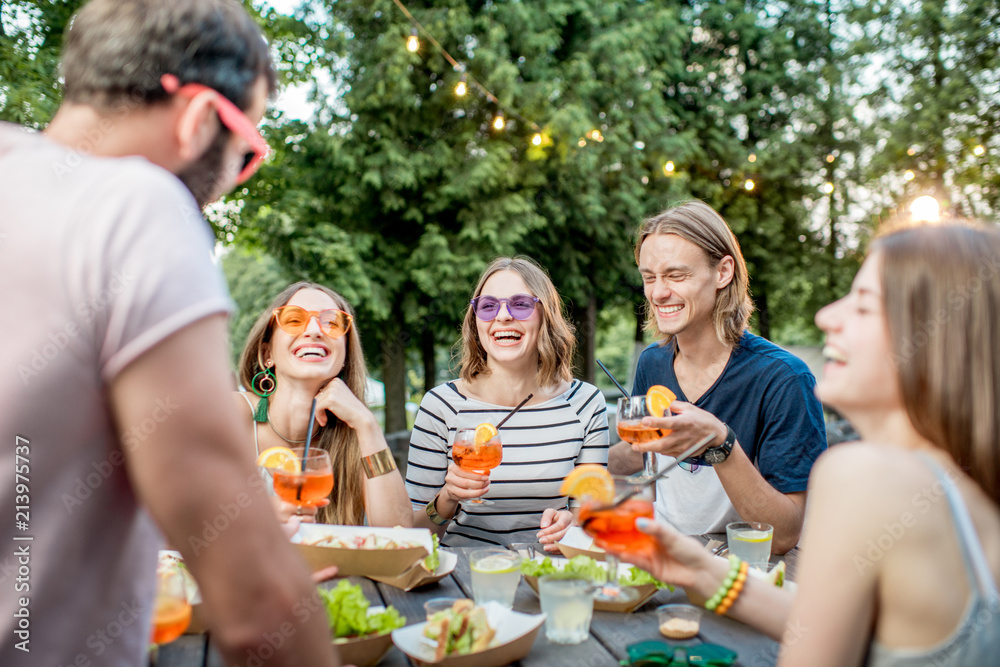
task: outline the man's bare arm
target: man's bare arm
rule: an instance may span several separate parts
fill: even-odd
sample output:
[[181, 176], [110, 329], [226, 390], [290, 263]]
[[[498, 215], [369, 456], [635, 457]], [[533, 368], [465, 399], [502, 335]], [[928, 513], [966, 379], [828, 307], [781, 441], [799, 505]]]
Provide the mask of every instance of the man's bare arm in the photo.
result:
[[225, 318], [219, 314], [193, 323], [160, 343], [127, 366], [111, 383], [111, 405], [120, 434], [148, 419], [157, 405], [168, 405], [167, 416], [145, 440], [125, 450], [129, 474], [138, 495], [175, 548], [180, 550], [201, 588], [214, 636], [228, 664], [245, 662], [249, 651], [260, 651], [265, 633], [282, 635], [286, 640], [278, 646], [271, 642], [274, 665], [339, 665], [330, 643], [325, 610], [321, 606], [307, 570], [280, 529], [253, 462], [253, 438], [244, 415], [238, 413], [232, 399]]
[[608, 469], [612, 474], [629, 475], [641, 470], [643, 466], [642, 453], [632, 450], [632, 445], [624, 440], [612, 446], [609, 450]]

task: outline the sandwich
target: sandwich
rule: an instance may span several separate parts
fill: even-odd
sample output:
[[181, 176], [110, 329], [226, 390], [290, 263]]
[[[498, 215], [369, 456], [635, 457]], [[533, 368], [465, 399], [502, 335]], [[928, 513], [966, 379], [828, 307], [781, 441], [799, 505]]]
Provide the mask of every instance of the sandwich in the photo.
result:
[[475, 606], [471, 600], [463, 599], [456, 601], [451, 608], [436, 613], [428, 621], [424, 630], [424, 636], [437, 642], [434, 661], [439, 661], [447, 656], [464, 655], [481, 651], [489, 646], [495, 635], [495, 631], [488, 623], [485, 611], [480, 607]]

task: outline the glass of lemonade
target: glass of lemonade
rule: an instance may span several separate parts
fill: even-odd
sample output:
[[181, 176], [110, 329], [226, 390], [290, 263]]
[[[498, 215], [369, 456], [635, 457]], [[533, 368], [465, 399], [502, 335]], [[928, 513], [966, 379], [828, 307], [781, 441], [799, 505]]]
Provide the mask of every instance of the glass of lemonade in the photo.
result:
[[772, 525], [756, 522], [735, 522], [727, 525], [727, 537], [729, 553], [734, 555], [747, 562], [749, 566], [767, 572], [770, 558], [773, 529]]
[[586, 641], [589, 635], [589, 629], [593, 613], [593, 598], [594, 584], [588, 580], [562, 577], [558, 575], [548, 575], [540, 578], [538, 582], [541, 610], [546, 616], [545, 624], [546, 636], [550, 642], [562, 644], [577, 644]]
[[473, 596], [476, 604], [481, 605], [490, 601], [494, 601], [509, 609], [513, 607], [513, 603], [521, 576], [520, 569], [522, 557], [516, 552], [500, 548], [482, 548], [470, 551], [470, 562]]

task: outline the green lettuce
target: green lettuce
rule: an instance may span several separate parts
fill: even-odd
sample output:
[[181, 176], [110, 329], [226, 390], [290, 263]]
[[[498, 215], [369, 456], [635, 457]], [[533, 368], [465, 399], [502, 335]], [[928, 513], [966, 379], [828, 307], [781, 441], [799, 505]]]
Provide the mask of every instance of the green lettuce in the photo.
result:
[[[574, 557], [567, 562], [562, 569], [557, 568], [550, 557], [545, 557], [540, 561], [532, 560], [523, 562], [521, 569], [523, 575], [537, 577], [554, 574], [559, 574], [588, 579], [596, 583], [604, 583], [606, 576], [606, 566], [587, 556], [580, 555]], [[645, 571], [633, 566], [626, 574], [620, 575], [619, 580], [620, 585], [629, 586], [638, 586], [651, 584], [659, 588], [667, 588], [673, 592], [673, 587], [658, 580]]]
[[343, 578], [333, 589], [318, 589], [318, 593], [326, 608], [330, 626], [334, 638], [349, 638], [384, 633], [404, 626], [406, 621], [393, 606], [389, 606], [383, 612], [368, 614], [369, 601], [365, 596], [360, 585], [352, 584]]
[[437, 534], [431, 533], [432, 541], [432, 551], [424, 560], [424, 566], [429, 572], [434, 573], [440, 564], [440, 558], [438, 550], [439, 548], [439, 540]]

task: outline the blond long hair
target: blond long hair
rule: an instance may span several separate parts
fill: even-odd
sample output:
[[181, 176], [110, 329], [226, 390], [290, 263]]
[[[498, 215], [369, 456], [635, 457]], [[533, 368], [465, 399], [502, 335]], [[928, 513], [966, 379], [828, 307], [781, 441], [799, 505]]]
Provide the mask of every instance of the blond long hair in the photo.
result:
[[[634, 250], [635, 260], [638, 265], [642, 243], [651, 235], [664, 234], [675, 234], [699, 247], [708, 257], [709, 265], [714, 268], [726, 255], [734, 259], [734, 276], [727, 286], [717, 291], [713, 311], [713, 324], [719, 340], [734, 347], [743, 335], [754, 308], [749, 292], [749, 280], [747, 267], [738, 242], [725, 220], [711, 207], [699, 200], [691, 200], [671, 208], [657, 215], [644, 220], [640, 228]], [[651, 305], [647, 299], [645, 329], [662, 338], [663, 345], [672, 342], [673, 336], [659, 332]]]
[[[331, 454], [335, 483], [330, 505], [319, 510], [317, 520], [324, 523], [361, 525], [365, 516], [363, 474], [358, 437], [355, 431], [340, 419], [330, 418], [325, 427], [319, 427], [317, 445]], [[330, 296], [340, 309], [354, 315], [352, 307], [341, 295], [325, 286], [308, 282], [297, 282], [284, 289], [258, 318], [251, 330], [239, 361], [239, 375], [242, 386], [252, 388], [254, 377], [265, 368], [263, 356], [264, 345], [271, 341], [274, 325], [273, 310], [287, 304], [298, 291], [305, 289], [318, 290]], [[360, 339], [355, 321], [347, 334], [346, 356], [340, 376], [355, 395], [364, 403], [367, 374]]]
[[871, 251], [879, 253], [883, 299], [901, 396], [911, 422], [920, 435], [945, 451], [996, 501], [1000, 502], [1000, 308], [1000, 233], [995, 229], [953, 224], [896, 230], [875, 240]]
[[[535, 383], [540, 387], [552, 387], [562, 380], [571, 380], [573, 357], [576, 341], [572, 327], [564, 317], [561, 298], [546, 272], [530, 258], [519, 256], [514, 258], [502, 257], [494, 259], [481, 276], [472, 294], [473, 298], [479, 296], [486, 281], [497, 272], [510, 271], [518, 273], [533, 296], [540, 298], [536, 307], [541, 309], [541, 323], [538, 340], [538, 366]], [[469, 304], [462, 326], [460, 378], [469, 383], [479, 374], [488, 375], [487, 354], [479, 338], [474, 310]]]

